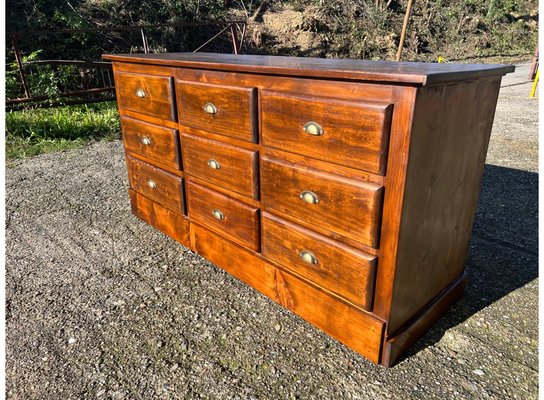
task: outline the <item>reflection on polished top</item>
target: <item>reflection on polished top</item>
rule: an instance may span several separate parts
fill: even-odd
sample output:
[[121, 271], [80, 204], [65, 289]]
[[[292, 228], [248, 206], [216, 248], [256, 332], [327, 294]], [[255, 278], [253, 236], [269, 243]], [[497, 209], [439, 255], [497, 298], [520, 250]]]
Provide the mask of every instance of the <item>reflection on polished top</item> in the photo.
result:
[[494, 75], [503, 75], [514, 71], [514, 66], [507, 65], [407, 62], [312, 58], [296, 57], [240, 55], [209, 53], [164, 53], [162, 54], [120, 54], [103, 56], [108, 60], [160, 65], [175, 66], [239, 72], [256, 72], [266, 74], [272, 74], [296, 76], [309, 76], [319, 78], [333, 78], [390, 82], [399, 82], [420, 85], [429, 85], [449, 81], [454, 81], [471, 79]]

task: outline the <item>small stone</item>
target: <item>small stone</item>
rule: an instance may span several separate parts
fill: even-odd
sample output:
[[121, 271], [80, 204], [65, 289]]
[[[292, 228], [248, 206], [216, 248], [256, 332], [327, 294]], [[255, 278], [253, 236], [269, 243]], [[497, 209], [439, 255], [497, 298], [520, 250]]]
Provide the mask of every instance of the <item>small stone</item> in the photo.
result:
[[46, 356], [42, 358], [42, 362], [43, 360], [44, 362], [48, 360], [48, 357]]
[[118, 300], [112, 303], [114, 304], [112, 305], [117, 306], [122, 306], [126, 304], [127, 303], [123, 300]]
[[175, 371], [179, 368], [179, 364], [177, 363], [175, 363], [171, 366], [170, 371], [170, 372], [174, 372]]
[[281, 329], [281, 326], [278, 324], [276, 326], [275, 324], [275, 329], [278, 333]]
[[71, 337], [70, 339], [69, 337], [68, 344], [72, 344], [76, 343], [77, 339], [76, 341], [76, 338]]
[[460, 358], [458, 359], [457, 360], [458, 363], [463, 365], [466, 364], [466, 361], [463, 359]]
[[473, 373], [479, 376], [481, 376], [485, 375], [485, 372], [483, 370], [479, 369], [475, 369], [474, 371], [473, 369]]

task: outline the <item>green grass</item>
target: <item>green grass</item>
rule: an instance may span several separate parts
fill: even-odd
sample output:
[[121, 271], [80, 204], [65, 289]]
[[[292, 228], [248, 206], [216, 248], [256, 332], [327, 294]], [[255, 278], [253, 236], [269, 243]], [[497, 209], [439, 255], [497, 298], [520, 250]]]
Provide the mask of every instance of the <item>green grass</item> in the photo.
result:
[[59, 151], [81, 147], [89, 143], [101, 140], [111, 140], [120, 137], [120, 125], [116, 102], [106, 102], [93, 104], [68, 106], [46, 109], [36, 109], [6, 112], [6, 159], [23, 158], [49, 152]]

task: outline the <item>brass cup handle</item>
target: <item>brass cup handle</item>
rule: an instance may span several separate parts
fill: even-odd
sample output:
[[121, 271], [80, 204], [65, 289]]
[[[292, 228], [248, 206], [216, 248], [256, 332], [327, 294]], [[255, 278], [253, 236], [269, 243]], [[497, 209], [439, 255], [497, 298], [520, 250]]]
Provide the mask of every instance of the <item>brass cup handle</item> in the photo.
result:
[[306, 191], [301, 192], [299, 196], [305, 203], [310, 204], [318, 204], [319, 202], [319, 197], [313, 192], [305, 190]]
[[211, 212], [214, 218], [216, 218], [218, 220], [224, 220], [224, 214], [220, 211], [216, 209], [215, 209], [211, 211]]
[[156, 182], [154, 180], [150, 179], [147, 182], [148, 186], [152, 189], [155, 189], [157, 186]]
[[299, 253], [299, 255], [300, 259], [304, 262], [308, 264], [312, 264], [313, 265], [318, 264], [318, 259], [312, 252], [304, 250]]
[[208, 166], [212, 169], [217, 170], [221, 168], [221, 166], [219, 162], [214, 159], [209, 159], [207, 162]]
[[141, 143], [147, 146], [151, 144], [151, 138], [147, 137], [142, 137], [141, 139]]
[[316, 136], [320, 136], [324, 134], [324, 129], [317, 123], [313, 121], [310, 121], [305, 124], [303, 128], [304, 132], [310, 134], [308, 135]]
[[212, 115], [217, 113], [218, 111], [217, 107], [212, 103], [206, 103], [203, 108], [204, 112], [209, 113], [207, 114], [212, 114]]
[[146, 96], [146, 92], [142, 89], [140, 88], [136, 90], [136, 96], [140, 98], [145, 98]]

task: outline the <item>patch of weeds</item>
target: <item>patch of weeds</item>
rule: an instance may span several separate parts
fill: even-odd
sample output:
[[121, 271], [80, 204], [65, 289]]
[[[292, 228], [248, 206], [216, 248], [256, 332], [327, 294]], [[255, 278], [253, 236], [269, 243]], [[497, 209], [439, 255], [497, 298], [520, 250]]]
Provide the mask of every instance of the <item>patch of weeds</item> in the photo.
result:
[[18, 111], [11, 111], [6, 113], [6, 159], [12, 159], [23, 158], [45, 153], [72, 149], [81, 147], [89, 143], [101, 140], [111, 140], [120, 138], [121, 132], [116, 102], [106, 102], [93, 104], [68, 106], [46, 109], [30, 109]]

